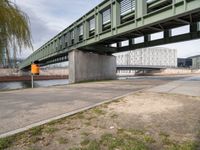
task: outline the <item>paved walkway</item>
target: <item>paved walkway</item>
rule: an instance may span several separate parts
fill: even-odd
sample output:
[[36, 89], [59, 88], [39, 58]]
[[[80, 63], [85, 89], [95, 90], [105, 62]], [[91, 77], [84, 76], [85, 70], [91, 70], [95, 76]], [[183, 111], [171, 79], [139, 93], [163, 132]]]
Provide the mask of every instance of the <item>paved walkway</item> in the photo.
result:
[[114, 81], [96, 82], [77, 84], [45, 88], [30, 89], [18, 90], [14, 91], [0, 92], [0, 137], [4, 135], [10, 134], [29, 128], [40, 124], [49, 121], [48, 119], [57, 119], [71, 113], [71, 114], [81, 109], [85, 109], [98, 104], [117, 97], [139, 90], [156, 86], [164, 84], [171, 81], [183, 78], [183, 77], [156, 77], [150, 78], [141, 77], [130, 80], [120, 80]]
[[196, 75], [191, 77], [181, 79], [176, 81], [170, 82], [166, 84], [155, 87], [149, 90], [150, 91], [157, 92], [172, 93], [188, 95], [193, 96], [200, 96], [200, 75]]

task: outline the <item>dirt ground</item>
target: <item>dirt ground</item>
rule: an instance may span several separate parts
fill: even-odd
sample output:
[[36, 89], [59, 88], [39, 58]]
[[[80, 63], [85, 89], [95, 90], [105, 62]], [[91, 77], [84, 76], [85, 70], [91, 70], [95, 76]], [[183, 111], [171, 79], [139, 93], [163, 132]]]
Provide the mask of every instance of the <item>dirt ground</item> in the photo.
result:
[[73, 150], [146, 150], [150, 149], [155, 150], [196, 150], [200, 149], [200, 97], [187, 96], [183, 95], [146, 92], [138, 92], [124, 98], [86, 111], [36, 128], [30, 130], [21, 134], [3, 139], [0, 140], [0, 149], [6, 148], [10, 150], [64, 150], [68, 149]]

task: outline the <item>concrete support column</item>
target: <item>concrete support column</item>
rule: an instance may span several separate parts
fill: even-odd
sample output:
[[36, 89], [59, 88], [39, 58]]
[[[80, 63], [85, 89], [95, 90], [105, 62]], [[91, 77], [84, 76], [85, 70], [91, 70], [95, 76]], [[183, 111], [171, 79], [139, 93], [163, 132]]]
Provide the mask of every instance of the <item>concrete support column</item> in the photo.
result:
[[69, 60], [69, 81], [70, 83], [74, 83], [84, 81], [99, 80], [103, 80], [116, 79], [116, 60], [115, 56], [105, 55], [96, 54], [96, 53], [85, 52], [78, 50], [74, 50], [70, 52], [68, 56]]

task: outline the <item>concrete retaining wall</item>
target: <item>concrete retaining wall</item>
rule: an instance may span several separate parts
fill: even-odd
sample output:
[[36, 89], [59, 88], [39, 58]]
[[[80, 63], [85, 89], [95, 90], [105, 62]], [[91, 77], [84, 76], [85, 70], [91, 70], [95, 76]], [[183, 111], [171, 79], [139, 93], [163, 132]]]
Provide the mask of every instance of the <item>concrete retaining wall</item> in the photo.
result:
[[184, 69], [180, 68], [169, 68], [165, 69], [160, 70], [162, 71], [154, 72], [155, 75], [161, 75], [176, 74], [189, 74], [196, 73], [200, 73], [200, 69], [186, 69], [182, 68]]
[[53, 68], [51, 69], [43, 69], [40, 71], [40, 75], [47, 75], [45, 76], [54, 75], [65, 76], [69, 74], [69, 72], [68, 68], [64, 69], [62, 68], [58, 68], [60, 69], [56, 68], [55, 69]]
[[18, 69], [0, 69], [0, 77], [5, 76], [20, 76], [20, 72], [18, 71], [16, 70]]
[[179, 75], [184, 74], [200, 74], [200, 69], [194, 69], [178, 68], [168, 68], [166, 69], [146, 71], [143, 72], [142, 70], [140, 71], [128, 70], [118, 71], [117, 76], [132, 76], [137, 75], [135, 76], [140, 75], [153, 75], [151, 76], [156, 75], [171, 75], [175, 74], [173, 75], [177, 74], [175, 75], [181, 74]]
[[[40, 71], [40, 75], [43, 76], [67, 76], [69, 73], [68, 68], [64, 69], [66, 68], [55, 68], [45, 69], [47, 68], [43, 69], [43, 67]], [[16, 69], [0, 69], [0, 77], [7, 76], [26, 76], [30, 75], [30, 70], [29, 72], [25, 72], [19, 71]]]

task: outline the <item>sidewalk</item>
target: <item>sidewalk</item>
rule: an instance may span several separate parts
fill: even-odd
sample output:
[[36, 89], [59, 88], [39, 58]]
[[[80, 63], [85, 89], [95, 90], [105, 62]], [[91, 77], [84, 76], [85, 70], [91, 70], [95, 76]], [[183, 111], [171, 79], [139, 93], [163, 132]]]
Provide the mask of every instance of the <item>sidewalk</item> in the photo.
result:
[[151, 89], [148, 91], [155, 92], [172, 93], [188, 95], [193, 96], [200, 96], [200, 75], [196, 75], [194, 76], [182, 79], [168, 83], [167, 84], [158, 86]]

